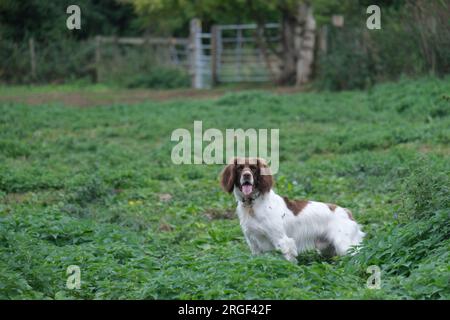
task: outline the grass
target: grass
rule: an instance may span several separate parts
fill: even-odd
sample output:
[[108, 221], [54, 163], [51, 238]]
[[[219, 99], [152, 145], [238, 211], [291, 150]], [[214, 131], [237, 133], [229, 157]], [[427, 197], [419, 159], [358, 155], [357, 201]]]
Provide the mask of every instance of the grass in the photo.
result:
[[[7, 299], [315, 299], [450, 299], [450, 233], [449, 214], [450, 160], [450, 79], [428, 79], [380, 85], [367, 92], [325, 92], [282, 95], [260, 91], [245, 91], [211, 99], [143, 103], [135, 105], [117, 105], [83, 109], [58, 105], [29, 106], [22, 104], [2, 104], [0, 111], [0, 298]], [[351, 209], [367, 235], [360, 254], [326, 261], [314, 253], [301, 254], [297, 265], [287, 262], [276, 252], [253, 257], [244, 241], [234, 210], [234, 200], [219, 189], [218, 175], [222, 167], [217, 165], [173, 165], [170, 160], [172, 131], [178, 127], [192, 130], [194, 120], [203, 120], [203, 128], [280, 128], [280, 170], [276, 177], [276, 191], [282, 195], [337, 203]], [[66, 268], [77, 264], [81, 270], [81, 290], [68, 290]], [[371, 290], [366, 287], [369, 265], [381, 267], [381, 290]]]

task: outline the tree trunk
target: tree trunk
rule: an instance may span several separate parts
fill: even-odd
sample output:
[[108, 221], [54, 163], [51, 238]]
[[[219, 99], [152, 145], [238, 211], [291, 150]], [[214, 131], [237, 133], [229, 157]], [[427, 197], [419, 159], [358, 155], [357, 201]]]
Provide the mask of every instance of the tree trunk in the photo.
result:
[[256, 34], [256, 41], [257, 45], [263, 56], [266, 67], [269, 71], [270, 76], [272, 81], [276, 83], [277, 79], [273, 66], [271, 62], [271, 57], [268, 46], [268, 42], [264, 37], [264, 28], [265, 28], [264, 24], [262, 24], [258, 22]]
[[294, 82], [296, 77], [296, 62], [297, 58], [296, 56], [295, 39], [295, 35], [296, 19], [288, 9], [284, 9], [282, 13], [281, 31], [282, 51], [281, 56], [282, 58], [280, 74], [278, 80], [278, 84], [290, 84]]
[[316, 23], [313, 14], [313, 7], [308, 3], [303, 1], [299, 6], [297, 21], [296, 44], [296, 48], [298, 53], [297, 57], [296, 74], [296, 84], [301, 85], [308, 83], [311, 79], [314, 60], [314, 56]]
[[316, 23], [313, 14], [312, 6], [309, 2], [305, 1], [298, 4], [296, 11], [291, 8], [282, 8], [282, 20], [281, 24], [282, 40], [282, 60], [280, 74], [278, 80], [278, 84], [294, 84], [301, 85], [306, 83], [311, 80], [314, 57], [315, 37]]

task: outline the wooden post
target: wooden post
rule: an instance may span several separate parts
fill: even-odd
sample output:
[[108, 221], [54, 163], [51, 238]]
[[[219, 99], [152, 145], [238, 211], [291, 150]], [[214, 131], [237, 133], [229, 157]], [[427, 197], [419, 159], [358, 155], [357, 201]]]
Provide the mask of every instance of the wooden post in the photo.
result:
[[218, 41], [220, 41], [218, 33], [220, 32], [220, 31], [217, 26], [213, 25], [211, 29], [211, 66], [212, 84], [214, 85], [218, 84], [218, 66], [219, 62]]
[[99, 81], [100, 83], [100, 69], [101, 55], [100, 51], [101, 47], [101, 37], [97, 35], [95, 38], [95, 76], [97, 84]]
[[236, 65], [236, 69], [238, 76], [239, 81], [243, 80], [242, 79], [242, 65], [241, 67], [242, 61], [242, 37], [243, 37], [242, 33], [242, 29], [238, 28], [240, 29], [237, 29], [236, 46], [236, 61], [237, 59]]
[[30, 38], [29, 41], [30, 59], [31, 72], [31, 76], [32, 80], [36, 80], [36, 62], [35, 45], [34, 38]]
[[199, 89], [203, 88], [202, 62], [202, 52], [201, 29], [201, 21], [198, 19], [192, 19], [190, 23], [190, 43], [189, 47], [190, 53], [190, 59], [191, 81], [192, 88]]
[[[113, 38], [113, 58], [115, 63], [119, 63], [120, 59], [120, 55], [119, 48], [118, 38], [117, 35], [114, 35]], [[143, 40], [145, 41], [144, 43], [148, 40]]]
[[216, 54], [217, 52], [216, 58], [217, 56], [216, 63], [216, 73], [217, 81], [220, 82], [220, 78], [222, 62], [223, 45], [222, 38], [222, 29], [217, 28], [217, 33], [216, 37], [217, 37], [216, 41], [217, 45], [217, 49]]
[[176, 44], [176, 42], [174, 38], [171, 38], [170, 41], [169, 50], [170, 62], [176, 65], [179, 65], [180, 63], [177, 53]]
[[329, 26], [325, 25], [321, 27], [319, 35], [319, 48], [320, 52], [322, 55], [326, 55], [328, 51], [328, 27]]

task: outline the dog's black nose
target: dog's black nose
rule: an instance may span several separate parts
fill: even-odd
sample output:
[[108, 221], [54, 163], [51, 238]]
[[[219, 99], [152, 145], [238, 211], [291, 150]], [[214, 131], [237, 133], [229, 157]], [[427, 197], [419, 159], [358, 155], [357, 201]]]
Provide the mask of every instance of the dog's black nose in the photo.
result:
[[249, 173], [244, 173], [243, 176], [244, 179], [250, 179], [251, 178], [251, 174]]

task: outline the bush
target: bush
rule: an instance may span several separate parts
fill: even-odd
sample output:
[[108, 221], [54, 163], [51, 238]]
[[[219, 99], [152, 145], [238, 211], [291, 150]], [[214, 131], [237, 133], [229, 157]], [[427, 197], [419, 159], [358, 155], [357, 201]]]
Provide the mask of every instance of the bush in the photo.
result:
[[364, 89], [373, 81], [370, 66], [369, 55], [361, 47], [359, 41], [354, 39], [361, 38], [361, 34], [355, 29], [344, 30], [330, 29], [330, 38], [332, 41], [330, 44], [330, 54], [319, 56], [319, 62], [318, 66], [319, 70], [317, 81], [319, 87], [330, 90], [357, 89]]
[[1, 82], [12, 84], [47, 83], [79, 83], [84, 84], [96, 81], [107, 84], [123, 86], [130, 88], [144, 88], [167, 89], [186, 87], [190, 87], [190, 78], [187, 72], [181, 67], [175, 66], [169, 58], [170, 53], [163, 48], [159, 50], [137, 46], [117, 46], [105, 44], [101, 47], [100, 54], [101, 59], [99, 65], [95, 65], [95, 43], [92, 39], [86, 40], [60, 39], [59, 41], [51, 42], [35, 41], [36, 63], [36, 77], [32, 78], [30, 63], [29, 47], [28, 42], [15, 43], [5, 40], [0, 43], [0, 76]]
[[317, 87], [333, 90], [354, 89], [365, 88], [375, 83], [391, 80], [396, 80], [403, 75], [413, 76], [431, 73], [438, 75], [444, 75], [450, 72], [450, 29], [448, 28], [450, 1], [426, 1], [422, 0], [408, 2], [403, 9], [383, 9], [381, 30], [367, 30], [360, 20], [350, 21], [342, 28], [330, 28], [328, 36], [328, 54], [319, 54], [316, 82]]
[[81, 79], [91, 82], [95, 79], [93, 60], [94, 62], [94, 43], [89, 40], [79, 41], [61, 38], [59, 41], [51, 42], [43, 42], [35, 41], [36, 63], [36, 76], [34, 79], [31, 73], [29, 47], [28, 42], [14, 43], [6, 40], [0, 43], [0, 77], [3, 82], [14, 84], [19, 83], [63, 83]]
[[415, 163], [411, 164], [410, 169], [411, 175], [405, 181], [403, 185], [402, 198], [404, 199], [403, 210], [406, 216], [413, 219], [429, 218], [435, 214], [438, 210], [450, 210], [450, 167], [446, 161], [441, 165], [438, 161], [428, 158], [422, 158]]

